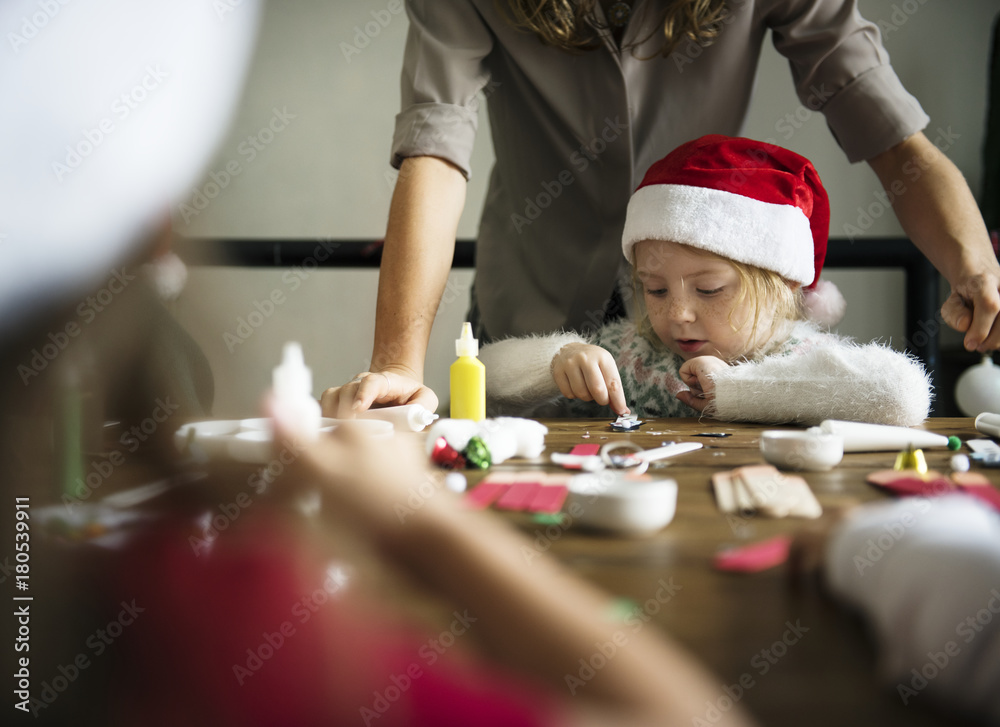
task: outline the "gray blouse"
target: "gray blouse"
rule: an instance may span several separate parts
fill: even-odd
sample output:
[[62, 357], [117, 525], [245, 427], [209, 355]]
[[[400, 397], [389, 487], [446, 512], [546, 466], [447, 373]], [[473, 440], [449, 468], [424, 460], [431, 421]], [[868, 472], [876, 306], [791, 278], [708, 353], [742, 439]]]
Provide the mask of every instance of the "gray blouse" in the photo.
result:
[[623, 260], [620, 243], [628, 199], [649, 166], [681, 143], [708, 133], [738, 135], [748, 108], [762, 42], [770, 28], [776, 49], [788, 58], [798, 96], [809, 109], [822, 111], [833, 134], [851, 162], [872, 158], [923, 128], [930, 121], [915, 98], [906, 91], [893, 70], [876, 26], [860, 17], [855, 0], [729, 0], [730, 14], [713, 44], [703, 47], [693, 41], [683, 42], [668, 59], [657, 55], [662, 10], [670, 0], [636, 0], [622, 44], [639, 44], [621, 51], [607, 28], [600, 29], [601, 48], [574, 54], [543, 45], [535, 35], [511, 28], [493, 0], [408, 0], [409, 30], [402, 73], [402, 110], [396, 119], [391, 163], [397, 168], [407, 156], [437, 156], [452, 162], [468, 177], [481, 90], [486, 97], [496, 157], [478, 234], [476, 289], [483, 324], [493, 337], [597, 326]]

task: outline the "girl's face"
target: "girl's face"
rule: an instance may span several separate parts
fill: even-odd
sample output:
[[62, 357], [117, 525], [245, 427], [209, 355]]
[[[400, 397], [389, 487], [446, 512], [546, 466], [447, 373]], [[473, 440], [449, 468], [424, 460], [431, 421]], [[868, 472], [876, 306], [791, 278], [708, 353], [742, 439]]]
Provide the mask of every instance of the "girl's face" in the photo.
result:
[[[686, 360], [699, 356], [713, 355], [729, 363], [749, 353], [753, 324], [753, 307], [745, 296], [737, 305], [741, 284], [738, 272], [725, 260], [703, 254], [685, 245], [667, 241], [645, 240], [635, 245], [636, 273], [642, 285], [643, 296], [649, 319], [655, 334], [668, 348]], [[772, 321], [762, 312], [758, 325], [759, 336], [766, 336]]]

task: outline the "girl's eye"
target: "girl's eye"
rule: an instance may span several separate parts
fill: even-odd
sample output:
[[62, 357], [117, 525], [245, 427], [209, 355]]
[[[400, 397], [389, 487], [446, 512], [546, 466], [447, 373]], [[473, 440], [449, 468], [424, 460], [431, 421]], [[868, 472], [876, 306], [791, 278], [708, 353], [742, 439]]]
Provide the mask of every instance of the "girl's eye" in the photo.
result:
[[725, 286], [717, 288], [708, 290], [704, 289], [697, 289], [697, 293], [708, 296], [715, 295], [723, 291], [724, 287]]
[[657, 297], [660, 297], [666, 294], [667, 290], [666, 288], [661, 288], [659, 289], [648, 289], [645, 291], [646, 295]]

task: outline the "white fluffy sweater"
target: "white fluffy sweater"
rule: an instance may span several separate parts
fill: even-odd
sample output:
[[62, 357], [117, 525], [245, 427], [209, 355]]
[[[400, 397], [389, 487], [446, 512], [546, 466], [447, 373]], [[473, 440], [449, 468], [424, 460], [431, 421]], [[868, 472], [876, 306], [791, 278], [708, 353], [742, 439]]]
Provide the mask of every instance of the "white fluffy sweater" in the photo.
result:
[[[725, 421], [815, 424], [827, 418], [906, 426], [919, 425], [928, 415], [931, 397], [929, 380], [919, 360], [877, 343], [859, 345], [846, 338], [825, 332], [808, 322], [797, 322], [785, 340], [771, 345], [771, 354], [735, 364], [714, 376], [715, 399], [705, 413]], [[629, 408], [641, 417], [691, 417], [699, 414], [676, 399], [676, 393], [687, 388], [677, 375], [683, 359], [641, 337], [629, 321], [620, 321], [606, 325], [587, 338], [573, 332], [502, 340], [483, 347], [480, 356], [487, 370], [487, 403], [490, 414], [526, 415], [561, 396], [551, 373], [551, 360], [564, 345], [575, 341], [603, 346], [615, 357]], [[561, 402], [560, 412], [572, 416], [613, 416], [609, 409], [589, 402]]]

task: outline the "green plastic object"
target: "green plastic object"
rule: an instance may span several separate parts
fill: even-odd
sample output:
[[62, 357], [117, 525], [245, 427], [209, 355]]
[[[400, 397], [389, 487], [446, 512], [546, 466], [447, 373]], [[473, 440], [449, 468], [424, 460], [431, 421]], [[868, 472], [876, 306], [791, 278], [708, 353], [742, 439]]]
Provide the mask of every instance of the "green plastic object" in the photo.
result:
[[948, 437], [948, 449], [952, 451], [956, 451], [960, 449], [962, 445], [961, 440], [956, 436], [953, 435]]

